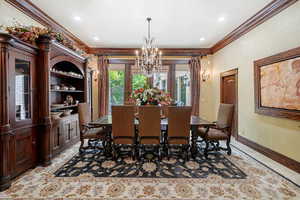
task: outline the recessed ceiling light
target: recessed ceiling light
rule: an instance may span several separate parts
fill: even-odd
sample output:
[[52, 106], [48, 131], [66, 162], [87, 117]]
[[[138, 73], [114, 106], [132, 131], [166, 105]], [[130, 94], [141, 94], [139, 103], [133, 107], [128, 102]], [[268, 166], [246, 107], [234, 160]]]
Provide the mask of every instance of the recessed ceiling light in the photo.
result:
[[79, 16], [75, 16], [74, 19], [77, 21], [81, 21], [81, 18]]
[[202, 37], [201, 36], [200, 41], [204, 41], [205, 39], [206, 38]]
[[99, 38], [95, 36], [95, 37], [92, 38], [96, 41], [100, 40], [99, 39]]
[[219, 17], [218, 20], [219, 22], [223, 22], [225, 19], [225, 17]]

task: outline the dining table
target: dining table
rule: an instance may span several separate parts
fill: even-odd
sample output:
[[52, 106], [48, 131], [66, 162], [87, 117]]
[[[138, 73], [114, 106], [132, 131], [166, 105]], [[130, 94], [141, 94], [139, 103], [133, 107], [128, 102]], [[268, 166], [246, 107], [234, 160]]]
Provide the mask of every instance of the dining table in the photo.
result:
[[[207, 127], [212, 126], [215, 124], [202, 118], [198, 116], [191, 116], [190, 122], [191, 138], [191, 151], [192, 153], [196, 153], [198, 152], [197, 147], [197, 143], [196, 145], [197, 139], [197, 129], [200, 127]], [[108, 130], [112, 130], [113, 123], [112, 120], [112, 116], [110, 115], [105, 115], [89, 123], [92, 125], [94, 125], [98, 127], [104, 127], [108, 129]], [[161, 124], [162, 130], [167, 130], [168, 122], [168, 118], [164, 118], [161, 118]], [[134, 122], [137, 128], [139, 122], [138, 118], [135, 118]]]

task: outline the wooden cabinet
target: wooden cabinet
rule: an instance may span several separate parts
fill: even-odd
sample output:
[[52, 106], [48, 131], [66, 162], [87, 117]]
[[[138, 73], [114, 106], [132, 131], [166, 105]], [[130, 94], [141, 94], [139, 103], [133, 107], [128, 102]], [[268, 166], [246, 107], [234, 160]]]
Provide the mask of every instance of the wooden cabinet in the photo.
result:
[[0, 34], [0, 89], [1, 93], [0, 100], [0, 158], [0, 190], [7, 188], [9, 185], [9, 181], [21, 173], [33, 167], [37, 164], [37, 147], [36, 132], [38, 125], [38, 115], [37, 78], [36, 57], [38, 53], [38, 49], [35, 47], [19, 41], [15, 38], [6, 34]]
[[[48, 37], [40, 37], [36, 46], [25, 43], [8, 34], [0, 33], [0, 123], [0, 191], [7, 189], [10, 185], [12, 179], [30, 168], [34, 167], [39, 164], [45, 166], [51, 163], [51, 158], [79, 140], [79, 130], [77, 109], [77, 105], [71, 105], [72, 109], [72, 115], [64, 117], [58, 121], [51, 119], [51, 104], [56, 103], [63, 103], [66, 96], [71, 94], [78, 102], [87, 102], [87, 91], [86, 60], [81, 56], [61, 45], [53, 41]], [[75, 87], [76, 91], [54, 91], [50, 89], [52, 83], [69, 84]], [[80, 77], [73, 74], [52, 76], [52, 69], [56, 67], [67, 72], [75, 71]]]
[[52, 143], [51, 147], [53, 152], [53, 156], [55, 156], [67, 148], [79, 141], [79, 125], [78, 116], [79, 115], [76, 114], [65, 117], [61, 117], [63, 118], [54, 121], [51, 134], [52, 139]]

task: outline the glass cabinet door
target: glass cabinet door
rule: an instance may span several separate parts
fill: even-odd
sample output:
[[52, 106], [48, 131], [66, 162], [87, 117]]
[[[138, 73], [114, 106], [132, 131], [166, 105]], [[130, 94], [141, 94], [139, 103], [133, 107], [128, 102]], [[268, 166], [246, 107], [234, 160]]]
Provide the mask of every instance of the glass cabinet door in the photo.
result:
[[30, 62], [24, 60], [18, 59], [16, 59], [15, 62], [15, 105], [16, 121], [26, 120], [31, 118], [31, 106], [30, 81]]

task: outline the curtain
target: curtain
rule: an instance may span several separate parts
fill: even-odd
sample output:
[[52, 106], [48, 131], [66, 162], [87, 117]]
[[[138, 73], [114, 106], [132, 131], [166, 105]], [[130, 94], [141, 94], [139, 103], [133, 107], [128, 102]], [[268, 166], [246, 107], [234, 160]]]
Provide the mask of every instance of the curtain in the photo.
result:
[[102, 57], [99, 57], [98, 67], [99, 71], [99, 112], [99, 117], [101, 117], [108, 114], [109, 98], [109, 77], [108, 70], [109, 60], [104, 56], [100, 56]]
[[200, 92], [201, 76], [200, 71], [201, 73], [201, 61], [200, 57], [192, 57], [189, 64], [190, 66], [191, 85], [191, 97], [192, 115], [198, 116], [199, 114], [199, 110]]

